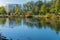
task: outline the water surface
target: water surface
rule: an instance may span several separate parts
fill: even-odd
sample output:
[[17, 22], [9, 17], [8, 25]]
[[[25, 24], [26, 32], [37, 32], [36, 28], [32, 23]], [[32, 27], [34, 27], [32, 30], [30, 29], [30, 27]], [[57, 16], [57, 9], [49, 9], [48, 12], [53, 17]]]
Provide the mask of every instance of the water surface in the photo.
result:
[[3, 37], [4, 36], [9, 40], [60, 40], [60, 22], [51, 22], [53, 21], [48, 22], [44, 20], [41, 20], [40, 18], [40, 20], [32, 18], [0, 18], [0, 33]]

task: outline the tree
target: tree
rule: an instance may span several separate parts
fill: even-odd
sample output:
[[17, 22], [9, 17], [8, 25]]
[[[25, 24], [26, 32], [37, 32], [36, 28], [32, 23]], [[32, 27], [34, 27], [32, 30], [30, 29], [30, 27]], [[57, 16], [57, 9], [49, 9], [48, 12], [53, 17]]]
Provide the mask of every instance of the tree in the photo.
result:
[[59, 2], [60, 2], [59, 0], [56, 0], [55, 11], [56, 9], [55, 13], [58, 13], [60, 10], [60, 6]]
[[41, 10], [39, 10], [40, 14], [41, 14], [45, 15], [46, 11], [46, 0], [44, 0], [44, 2], [41, 7]]
[[20, 15], [20, 9], [17, 4], [14, 9], [14, 12], [18, 15]]
[[4, 7], [0, 7], [0, 14], [3, 14], [1, 15], [6, 14], [6, 11]]
[[36, 5], [38, 8], [42, 8], [41, 7], [43, 3], [41, 0], [39, 0], [35, 3], [35, 7]]
[[33, 14], [38, 15], [39, 13], [39, 8], [37, 7], [36, 6], [34, 11], [35, 13]]
[[55, 13], [55, 7], [54, 0], [51, 0], [50, 3], [51, 7], [50, 5], [50, 11], [49, 12], [51, 13]]
[[51, 0], [48, 2], [45, 1], [47, 0], [44, 0], [44, 3], [42, 0], [38, 0], [38, 1], [34, 3], [33, 1], [29, 2], [28, 1], [25, 5], [24, 3], [23, 9], [25, 13], [28, 11], [33, 11], [31, 12], [35, 15], [36, 14], [43, 14], [43, 15], [47, 13], [47, 12], [50, 13], [58, 14], [60, 11], [60, 0]]
[[44, 15], [46, 12], [46, 7], [44, 3], [41, 7], [40, 13]]

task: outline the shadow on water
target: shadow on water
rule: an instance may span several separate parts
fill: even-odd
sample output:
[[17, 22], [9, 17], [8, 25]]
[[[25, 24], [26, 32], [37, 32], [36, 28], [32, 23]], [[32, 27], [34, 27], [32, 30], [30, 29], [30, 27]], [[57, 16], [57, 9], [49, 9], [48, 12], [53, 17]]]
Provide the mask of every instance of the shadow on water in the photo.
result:
[[0, 33], [0, 40], [8, 40], [4, 35], [3, 37]]

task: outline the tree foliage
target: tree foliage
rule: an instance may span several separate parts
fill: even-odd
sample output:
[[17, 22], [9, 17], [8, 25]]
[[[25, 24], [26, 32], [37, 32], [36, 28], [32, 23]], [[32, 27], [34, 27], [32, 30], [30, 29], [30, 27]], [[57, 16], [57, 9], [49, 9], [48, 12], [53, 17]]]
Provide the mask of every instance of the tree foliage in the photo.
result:
[[20, 9], [17, 5], [14, 9], [15, 14], [20, 15]]
[[1, 15], [6, 14], [6, 11], [4, 7], [0, 7], [0, 14], [3, 14]]
[[[41, 0], [39, 0], [35, 2], [33, 1], [28, 2], [24, 4], [23, 3], [22, 9], [22, 13], [25, 13], [23, 14], [28, 13], [28, 15], [31, 11], [31, 14], [35, 15], [39, 15], [40, 14], [45, 15], [46, 13], [50, 13], [59, 14], [60, 12], [60, 0], [49, 0], [51, 1], [44, 0], [44, 2]], [[18, 15], [20, 15], [21, 10], [20, 12], [21, 9], [17, 6], [19, 5], [16, 5], [13, 10], [15, 11], [9, 10], [9, 13], [13, 12]], [[6, 12], [4, 7], [0, 7], [0, 14], [5, 14]]]
[[[31, 11], [33, 11], [31, 12], [35, 15], [36, 14], [41, 14], [45, 15], [47, 12], [50, 13], [58, 14], [60, 11], [60, 0], [51, 0], [47, 2], [47, 0], [44, 0], [44, 2], [41, 0], [36, 1], [38, 2], [29, 2], [22, 7], [26, 9], [22, 9], [26, 11], [24, 12]], [[29, 10], [29, 9], [30, 9], [31, 10]]]

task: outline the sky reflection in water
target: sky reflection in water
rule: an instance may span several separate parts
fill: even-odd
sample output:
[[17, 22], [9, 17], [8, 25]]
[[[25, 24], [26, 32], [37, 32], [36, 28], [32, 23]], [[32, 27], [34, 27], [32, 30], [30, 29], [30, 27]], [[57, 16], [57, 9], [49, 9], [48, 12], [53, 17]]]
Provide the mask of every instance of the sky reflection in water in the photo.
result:
[[54, 23], [50, 22], [46, 22], [42, 20], [30, 19], [26, 18], [28, 19], [18, 18], [0, 18], [0, 34], [6, 37], [7, 37], [7, 39], [11, 40], [9, 39], [16, 40], [60, 40], [60, 26], [59, 28], [60, 24], [59, 22], [52, 22]]

